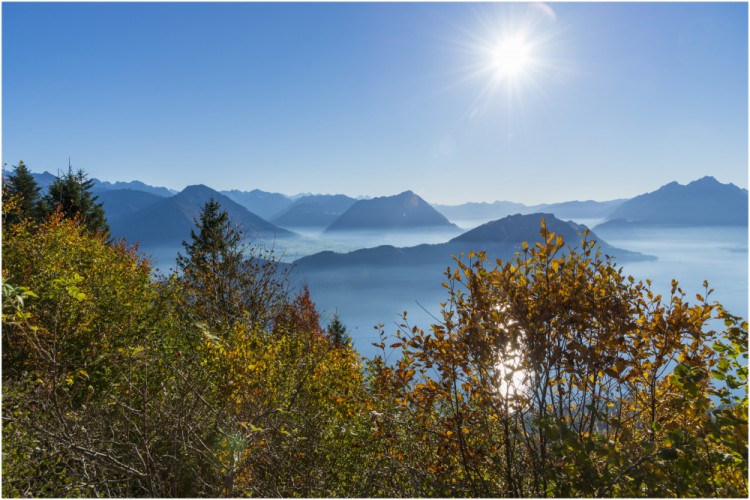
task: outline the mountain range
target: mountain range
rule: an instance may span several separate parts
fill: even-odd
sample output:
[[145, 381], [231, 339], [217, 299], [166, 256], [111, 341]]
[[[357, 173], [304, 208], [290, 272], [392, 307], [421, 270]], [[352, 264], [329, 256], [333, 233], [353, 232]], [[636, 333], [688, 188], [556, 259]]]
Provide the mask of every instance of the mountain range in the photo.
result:
[[97, 194], [97, 201], [102, 204], [108, 220], [112, 220], [127, 215], [134, 214], [139, 211], [147, 208], [165, 199], [164, 197], [150, 192], [131, 189], [118, 189], [114, 190], [103, 191]]
[[[114, 236], [149, 245], [178, 245], [188, 237], [204, 203], [212, 197], [220, 203], [240, 229], [260, 238], [291, 238], [296, 236], [289, 228], [325, 227], [328, 234], [366, 230], [370, 232], [438, 228], [457, 228], [444, 214], [448, 213], [459, 219], [471, 219], [511, 211], [518, 215], [530, 215], [527, 211], [544, 212], [557, 219], [605, 219], [593, 229], [605, 237], [627, 228], [671, 226], [748, 226], [748, 191], [731, 184], [724, 184], [708, 176], [684, 185], [672, 182], [654, 191], [625, 200], [598, 201], [575, 201], [553, 204], [529, 206], [513, 202], [471, 203], [454, 206], [436, 205], [442, 213], [410, 190], [397, 195], [358, 200], [344, 195], [307, 195], [296, 197], [256, 190], [245, 192], [236, 190], [220, 193], [204, 185], [190, 186], [175, 194], [167, 188], [150, 186], [139, 181], [109, 183], [95, 180], [93, 189], [103, 205]], [[502, 226], [482, 225], [447, 242], [453, 245], [470, 242], [502, 245], [506, 243], [500, 240], [505, 231], [510, 231], [507, 242], [518, 241], [512, 226], [523, 221], [506, 215], [493, 216], [493, 222], [505, 217]], [[44, 172], [40, 174], [31, 173], [44, 191], [56, 178], [52, 173]], [[392, 247], [379, 249], [379, 255], [409, 253], [414, 251]], [[258, 212], [247, 208], [257, 207]]]
[[93, 181], [92, 192], [97, 193], [124, 189], [145, 192], [163, 197], [168, 197], [177, 193], [177, 191], [164, 187], [154, 187], [137, 180], [127, 182], [119, 181], [112, 183], [108, 181], [101, 181], [94, 178]]
[[433, 205], [437, 210], [453, 221], [472, 222], [495, 220], [513, 214], [550, 213], [561, 219], [604, 219], [614, 210], [626, 200], [622, 198], [603, 202], [590, 200], [582, 201], [573, 201], [549, 204], [526, 205], [521, 203], [506, 201], [496, 201], [491, 203], [481, 202], [471, 202], [458, 205], [443, 205], [437, 204]]
[[[484, 224], [476, 228], [461, 234], [445, 243], [429, 245], [425, 244], [402, 248], [386, 245], [343, 253], [328, 251], [300, 258], [294, 264], [303, 271], [321, 270], [331, 268], [374, 266], [408, 266], [443, 265], [450, 260], [452, 256], [485, 250], [490, 260], [498, 258], [507, 259], [520, 249], [522, 242], [526, 241], [532, 246], [534, 242], [541, 241], [540, 230], [541, 218], [545, 219], [548, 230], [562, 236], [568, 245], [575, 247], [580, 242], [585, 226], [563, 221], [550, 214], [517, 214]], [[653, 260], [652, 256], [613, 247], [591, 232], [588, 238], [599, 243], [606, 254], [616, 256], [619, 261]]]
[[[99, 194], [105, 192], [119, 190], [127, 190], [145, 192], [157, 195], [163, 197], [168, 197], [177, 193], [177, 191], [164, 187], [157, 187], [149, 185], [137, 180], [127, 182], [119, 181], [113, 183], [108, 181], [102, 181], [96, 178], [92, 178], [93, 183], [92, 188], [92, 193]], [[31, 172], [32, 177], [40, 188], [42, 194], [45, 194], [50, 185], [57, 179], [57, 176], [47, 171], [40, 173]], [[4, 178], [12, 172], [4, 168], [2, 173]]]
[[609, 214], [606, 221], [595, 228], [599, 230], [607, 230], [627, 228], [657, 226], [748, 226], [748, 191], [731, 184], [722, 184], [712, 177], [707, 176], [685, 185], [673, 182], [663, 186], [655, 191], [637, 196], [622, 203]]
[[221, 204], [222, 209], [227, 211], [230, 219], [239, 231], [251, 238], [284, 238], [293, 237], [294, 233], [274, 225], [218, 192], [203, 185], [187, 186], [182, 192], [168, 198], [163, 198], [153, 203], [149, 203], [135, 211], [121, 210], [121, 214], [109, 220], [112, 237], [122, 237], [132, 242], [140, 242], [149, 246], [156, 245], [178, 245], [184, 240], [188, 239], [203, 206], [207, 202], [212, 198]]
[[316, 227], [327, 227], [331, 224], [352, 206], [358, 200], [344, 195], [306, 195], [297, 199], [288, 207], [270, 219], [274, 223], [283, 227], [291, 228]]
[[227, 191], [221, 191], [221, 193], [259, 216], [269, 220], [292, 205], [295, 201], [288, 196], [278, 193], [267, 192], [257, 189], [250, 191], [231, 190]]

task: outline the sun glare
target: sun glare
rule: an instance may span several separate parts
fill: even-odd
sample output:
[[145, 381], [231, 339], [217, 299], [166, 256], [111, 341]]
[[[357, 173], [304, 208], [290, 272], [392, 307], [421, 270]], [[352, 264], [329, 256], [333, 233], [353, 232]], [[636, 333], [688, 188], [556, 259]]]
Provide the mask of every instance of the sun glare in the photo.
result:
[[559, 56], [564, 50], [564, 26], [558, 23], [556, 14], [552, 7], [544, 3], [514, 4], [497, 5], [477, 11], [475, 24], [466, 26], [464, 32], [465, 38], [456, 42], [466, 53], [466, 66], [457, 71], [461, 76], [457, 84], [473, 81], [481, 83], [476, 88], [475, 98], [467, 113], [467, 117], [472, 120], [486, 113], [495, 113], [500, 110], [507, 121], [523, 120], [525, 101], [531, 98], [549, 100], [547, 84], [552, 77], [559, 82], [566, 69]]
[[491, 65], [494, 72], [494, 77], [502, 79], [508, 77], [519, 77], [531, 63], [531, 53], [529, 44], [522, 37], [516, 36], [502, 41], [495, 47], [491, 54]]

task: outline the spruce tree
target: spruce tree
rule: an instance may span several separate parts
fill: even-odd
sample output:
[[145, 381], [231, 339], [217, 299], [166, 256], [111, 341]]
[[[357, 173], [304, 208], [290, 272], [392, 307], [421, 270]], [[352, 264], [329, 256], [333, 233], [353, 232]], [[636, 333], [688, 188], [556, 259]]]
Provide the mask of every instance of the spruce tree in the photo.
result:
[[40, 194], [40, 189], [35, 180], [23, 161], [19, 161], [18, 165], [14, 167], [13, 173], [8, 176], [3, 194], [3, 202], [7, 203], [11, 197], [16, 197], [16, 203], [12, 212], [7, 213], [4, 222], [8, 224], [13, 224], [25, 219], [30, 219], [39, 223], [43, 216]]
[[227, 212], [222, 209], [220, 203], [211, 198], [202, 208], [199, 219], [195, 221], [197, 232], [191, 229], [191, 242], [182, 241], [186, 254], [178, 253], [177, 262], [178, 269], [182, 272], [182, 280], [187, 286], [191, 300], [197, 314], [209, 325], [221, 329], [232, 326], [241, 312], [240, 287], [243, 254], [241, 245], [242, 237], [231, 225]]
[[61, 177], [57, 178], [49, 188], [48, 192], [44, 199], [45, 203], [50, 211], [60, 210], [66, 218], [78, 218], [91, 233], [100, 233], [109, 236], [109, 229], [104, 210], [101, 204], [96, 202], [98, 197], [92, 193], [93, 180], [88, 178], [87, 174], [81, 169], [74, 173], [69, 165], [68, 172]]
[[346, 328], [341, 321], [338, 312], [335, 312], [332, 319], [327, 328], [330, 339], [333, 345], [338, 346], [347, 346], [350, 339]]
[[271, 331], [276, 317], [288, 304], [288, 268], [281, 267], [273, 252], [265, 250], [261, 245], [250, 246], [245, 244], [243, 235], [233, 225], [226, 211], [222, 209], [220, 203], [212, 198], [202, 208], [199, 219], [195, 220], [196, 230], [191, 230], [191, 240], [182, 242], [186, 254], [178, 253], [177, 263], [191, 315], [197, 320], [209, 326], [214, 333], [224, 334], [240, 321], [252, 327]]

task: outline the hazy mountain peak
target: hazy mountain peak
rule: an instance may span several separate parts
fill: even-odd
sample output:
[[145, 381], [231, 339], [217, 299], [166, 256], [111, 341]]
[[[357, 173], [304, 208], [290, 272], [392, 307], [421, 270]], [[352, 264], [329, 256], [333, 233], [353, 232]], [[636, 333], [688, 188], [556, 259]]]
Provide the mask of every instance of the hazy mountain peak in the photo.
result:
[[224, 205], [231, 200], [220, 193], [202, 184], [188, 186], [174, 196], [173, 200], [178, 203], [191, 207], [192, 212], [199, 210], [202, 205], [212, 198]]
[[180, 193], [189, 193], [206, 192], [219, 193], [214, 190], [203, 184], [197, 184], [195, 185], [190, 185], [185, 187]]
[[680, 184], [676, 181], [672, 181], [660, 187], [657, 191], [666, 190], [671, 190], [678, 189], [685, 186]]
[[719, 185], [721, 184], [717, 179], [712, 176], [707, 175], [701, 178], [691, 182], [687, 185]]
[[132, 190], [151, 193], [163, 197], [170, 197], [177, 193], [177, 191], [164, 187], [151, 186], [139, 180], [127, 181], [117, 181], [113, 182], [100, 180], [96, 178], [92, 178], [93, 184], [92, 190], [97, 193], [101, 193], [116, 190]]
[[330, 224], [356, 202], [356, 200], [345, 195], [338, 194], [334, 195], [325, 194], [327, 195], [306, 195], [296, 200], [292, 205], [275, 216], [270, 220], [274, 223], [286, 227], [317, 227], [321, 228], [326, 227]]
[[562, 236], [567, 241], [573, 243], [579, 238], [578, 231], [583, 230], [584, 226], [575, 226], [559, 219], [550, 213], [534, 213], [532, 214], [517, 214], [508, 216], [501, 219], [485, 223], [452, 239], [451, 242], [512, 243], [512, 242], [529, 241], [536, 238], [539, 233], [541, 219], [544, 218], [548, 230]]
[[655, 191], [637, 196], [625, 202], [609, 215], [608, 220], [605, 224], [597, 226], [597, 230], [611, 228], [620, 228], [626, 225], [698, 226], [729, 225], [747, 225], [748, 217], [748, 192], [732, 184], [723, 184], [711, 176], [705, 176], [684, 186], [674, 181]]
[[419, 196], [410, 191], [406, 191], [397, 195], [380, 197], [369, 200], [358, 200], [329, 226], [328, 231], [345, 230], [400, 229], [422, 227], [453, 226], [448, 219], [437, 211]]
[[222, 194], [202, 184], [186, 186], [178, 194], [112, 221], [111, 227], [113, 235], [123, 237], [133, 242], [138, 241], [152, 245], [177, 245], [189, 237], [205, 203], [212, 198], [221, 205], [222, 210], [226, 211], [237, 229], [251, 238], [258, 237], [292, 237], [292, 233], [274, 225]]
[[243, 206], [252, 212], [266, 219], [269, 219], [289, 207], [294, 202], [291, 198], [280, 193], [267, 192], [257, 189], [250, 191], [231, 190], [220, 192], [229, 198]]

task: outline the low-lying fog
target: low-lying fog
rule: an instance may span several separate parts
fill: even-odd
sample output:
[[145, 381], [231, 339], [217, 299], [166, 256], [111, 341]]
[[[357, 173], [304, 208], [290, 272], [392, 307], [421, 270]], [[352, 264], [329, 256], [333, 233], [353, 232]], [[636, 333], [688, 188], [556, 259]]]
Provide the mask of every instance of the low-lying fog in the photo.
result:
[[[334, 271], [317, 271], [296, 277], [309, 285], [312, 295], [325, 322], [337, 311], [350, 332], [358, 349], [364, 356], [371, 356], [377, 351], [371, 344], [379, 340], [378, 331], [372, 327], [382, 322], [387, 333], [395, 334], [402, 312], [407, 311], [410, 325], [417, 325], [426, 330], [440, 315], [440, 302], [448, 299], [448, 293], [441, 285], [445, 268], [455, 264], [448, 260], [443, 267], [406, 268], [398, 267], [371, 269], [346, 269]], [[624, 237], [611, 237], [606, 240], [616, 247], [637, 251], [656, 256], [656, 261], [630, 262], [622, 264], [624, 273], [641, 280], [651, 279], [655, 292], [668, 296], [673, 278], [678, 280], [689, 302], [696, 303], [695, 293], [703, 293], [702, 284], [705, 279], [715, 291], [710, 298], [723, 304], [729, 312], [747, 318], [748, 310], [748, 293], [747, 228], [715, 228], [663, 229], [643, 230]]]
[[[394, 334], [403, 312], [408, 311], [410, 324], [426, 329], [440, 316], [440, 302], [448, 299], [447, 291], [440, 285], [444, 281], [443, 270], [455, 264], [448, 259], [442, 266], [404, 267], [379, 267], [369, 266], [344, 269], [308, 272], [292, 271], [295, 284], [308, 284], [324, 324], [330, 320], [334, 312], [338, 312], [360, 352], [370, 357], [377, 352], [371, 344], [380, 340], [375, 325], [382, 323], [387, 333]], [[672, 278], [676, 278], [692, 303], [696, 293], [703, 293], [702, 283], [705, 278], [715, 290], [712, 299], [721, 302], [731, 313], [748, 318], [748, 295], [747, 228], [727, 227], [698, 228], [648, 229], [599, 235], [613, 246], [657, 256], [659, 260], [623, 263], [624, 272], [642, 280], [652, 279], [654, 291], [668, 296]], [[386, 233], [326, 234], [319, 231], [296, 231], [306, 238], [293, 242], [277, 241], [274, 249], [287, 263], [300, 257], [325, 250], [343, 252], [386, 244], [402, 247], [426, 243], [443, 243], [463, 231], [419, 231]], [[144, 248], [163, 270], [174, 267], [174, 259], [179, 248]]]
[[326, 233], [323, 228], [318, 229], [300, 228], [288, 228], [303, 237], [299, 239], [279, 242], [279, 246], [283, 246], [284, 250], [282, 260], [286, 262], [291, 262], [302, 257], [327, 250], [343, 253], [359, 249], [376, 247], [382, 245], [391, 245], [397, 247], [409, 247], [425, 243], [429, 244], [444, 243], [466, 231], [455, 228], [415, 229], [396, 231], [351, 231]]

